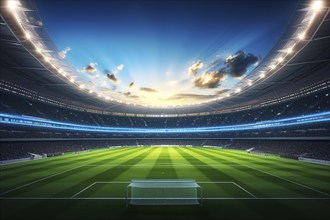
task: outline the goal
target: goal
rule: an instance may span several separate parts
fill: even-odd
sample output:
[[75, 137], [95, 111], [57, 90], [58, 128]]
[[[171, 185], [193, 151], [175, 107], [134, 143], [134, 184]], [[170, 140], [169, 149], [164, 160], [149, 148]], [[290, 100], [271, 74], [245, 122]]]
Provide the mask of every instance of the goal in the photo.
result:
[[130, 205], [202, 205], [202, 188], [197, 184], [195, 180], [189, 179], [145, 179], [143, 180], [132, 180], [130, 184], [126, 187], [126, 206]]

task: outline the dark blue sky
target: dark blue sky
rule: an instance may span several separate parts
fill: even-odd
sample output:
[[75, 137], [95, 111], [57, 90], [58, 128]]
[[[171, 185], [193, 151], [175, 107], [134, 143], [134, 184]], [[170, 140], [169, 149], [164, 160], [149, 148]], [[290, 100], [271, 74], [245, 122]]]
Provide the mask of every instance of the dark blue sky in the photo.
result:
[[[224, 59], [240, 50], [264, 58], [286, 29], [298, 5], [298, 1], [203, 1], [82, 1], [43, 1], [37, 1], [38, 8], [46, 29], [60, 51], [67, 47], [71, 48], [66, 57], [76, 69], [81, 70], [87, 67], [89, 63], [94, 63], [95, 73], [103, 74], [104, 70], [113, 73], [117, 80], [114, 85], [106, 85], [119, 92], [128, 92], [128, 85], [132, 82], [140, 87], [151, 87], [160, 93], [168, 88], [170, 84], [174, 87], [172, 95], [176, 93], [191, 93], [210, 94], [219, 88], [227, 89], [234, 85], [239, 80], [227, 77], [226, 81], [213, 88], [196, 88], [186, 70], [201, 59], [204, 64], [195, 77], [208, 71], [207, 67], [213, 62], [220, 59]], [[159, 97], [169, 97], [168, 92]], [[188, 82], [191, 84], [183, 85], [179, 82]], [[139, 93], [137, 90], [130, 93]], [[177, 88], [178, 83], [182, 89]], [[119, 64], [123, 67], [118, 69]]]

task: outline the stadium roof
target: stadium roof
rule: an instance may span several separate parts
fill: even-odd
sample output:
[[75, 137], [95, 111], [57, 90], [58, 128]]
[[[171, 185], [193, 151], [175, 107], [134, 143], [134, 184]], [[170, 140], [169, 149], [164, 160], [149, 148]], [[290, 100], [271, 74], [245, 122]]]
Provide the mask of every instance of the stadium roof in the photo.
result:
[[34, 91], [38, 94], [75, 105], [108, 112], [142, 114], [162, 114], [166, 115], [211, 112], [220, 110], [238, 108], [272, 100], [300, 91], [307, 86], [315, 85], [329, 80], [330, 58], [329, 30], [330, 24], [328, 3], [324, 1], [307, 1], [300, 5], [285, 33], [269, 53], [249, 75], [228, 91], [216, 97], [195, 103], [168, 105], [154, 105], [131, 102], [111, 96], [107, 97], [87, 88], [87, 83], [76, 77], [76, 71], [68, 61], [59, 58], [59, 52], [42, 25], [40, 25], [41, 19], [33, 1], [12, 1], [2, 1], [1, 10], [0, 26], [1, 30], [0, 41], [2, 52], [0, 56], [1, 68], [1, 80], [5, 83], [11, 83]]

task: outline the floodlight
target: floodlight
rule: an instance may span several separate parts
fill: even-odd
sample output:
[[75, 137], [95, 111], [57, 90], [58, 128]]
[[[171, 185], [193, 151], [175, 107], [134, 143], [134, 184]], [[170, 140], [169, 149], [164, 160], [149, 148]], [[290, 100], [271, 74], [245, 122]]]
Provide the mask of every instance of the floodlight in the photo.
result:
[[18, 1], [16, 0], [8, 0], [8, 4], [7, 5], [9, 9], [9, 10], [13, 12], [17, 10], [18, 6]]
[[322, 1], [314, 1], [312, 5], [311, 4], [311, 9], [316, 12], [321, 10], [322, 6]]
[[29, 32], [25, 31], [25, 36], [29, 41], [31, 38], [31, 34]]
[[39, 53], [41, 53], [42, 52], [40, 48], [38, 47], [36, 47], [36, 51]]
[[286, 50], [288, 54], [292, 53], [293, 49], [293, 45], [292, 47], [290, 47], [287, 49]]
[[305, 37], [305, 33], [304, 32], [299, 34], [297, 35], [299, 36], [297, 36], [299, 40], [303, 40]]

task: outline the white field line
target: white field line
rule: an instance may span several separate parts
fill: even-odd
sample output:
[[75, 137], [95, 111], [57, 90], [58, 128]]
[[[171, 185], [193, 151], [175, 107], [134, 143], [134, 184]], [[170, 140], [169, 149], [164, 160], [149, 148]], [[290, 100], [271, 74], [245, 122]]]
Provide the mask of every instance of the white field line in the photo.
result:
[[71, 198], [75, 198], [76, 196], [80, 194], [86, 190], [90, 188], [96, 184], [110, 184], [108, 183], [113, 184], [127, 184], [131, 182], [115, 181], [98, 181], [96, 182], [95, 182], [86, 187], [77, 193], [72, 196]]
[[220, 183], [223, 184], [221, 183], [226, 184], [228, 183], [229, 184], [233, 184], [233, 182], [229, 181], [199, 181], [196, 183], [207, 184]]
[[256, 196], [241, 186], [234, 182], [232, 183], [235, 185], [250, 195], [255, 198], [258, 198]]
[[[126, 184], [131, 183], [128, 181], [98, 181], [89, 185], [77, 193], [72, 196], [71, 198], [75, 198], [78, 195], [97, 184]], [[239, 188], [254, 198], [258, 198], [256, 196], [241, 186], [234, 182], [226, 181], [201, 181], [203, 182], [198, 182], [196, 183], [205, 184], [218, 184], [216, 183], [225, 184], [232, 184]], [[214, 199], [212, 198], [207, 198], [210, 199]], [[154, 198], [152, 199], [156, 199], [158, 198]]]
[[[124, 197], [73, 197], [75, 198], [67, 197], [0, 197], [0, 200], [126, 200], [126, 198]], [[330, 197], [263, 197], [253, 198], [255, 197], [244, 198], [246, 197], [240, 198], [236, 198], [230, 197], [224, 198], [226, 197], [215, 197], [213, 198], [203, 198], [203, 200], [330, 200]]]
[[234, 182], [224, 181], [208, 181], [206, 182], [198, 182], [196, 183], [205, 184], [212, 184], [216, 183], [225, 184], [232, 184], [239, 188], [251, 196], [255, 198], [257, 198], [256, 196], [244, 188], [238, 184]]
[[95, 182], [91, 184], [77, 193], [72, 196], [71, 198], [73, 198], [84, 191], [96, 184]]
[[8, 193], [16, 190], [36, 183], [55, 176], [60, 175], [67, 172], [83, 167], [84, 166], [80, 166], [67, 170], [48, 176], [42, 178], [26, 184], [20, 186], [10, 190], [4, 192], [0, 194], [0, 197]]
[[96, 166], [94, 167], [101, 166], [99, 167], [106, 166], [104, 167], [111, 166], [116, 166], [120, 167], [121, 166], [125, 167], [142, 166], [166, 166], [183, 167], [187, 166], [192, 167], [207, 167], [211, 166], [222, 167], [241, 167], [245, 165], [230, 164], [226, 165], [227, 164], [219, 164], [201, 165], [183, 164], [174, 164], [170, 163], [166, 164], [159, 164], [155, 163], [153, 164], [128, 164], [124, 165], [112, 164], [96, 164], [82, 165], [85, 166]]
[[114, 184], [126, 184], [131, 182], [129, 181], [98, 181], [94, 183], [99, 184], [109, 184], [107, 183]]
[[330, 194], [326, 193], [321, 191], [305, 185], [288, 179], [268, 172], [255, 168], [252, 167], [247, 165], [244, 165], [245, 167], [261, 172], [269, 175], [286, 181], [291, 183], [305, 188], [321, 194], [328, 196], [330, 196]]
[[144, 163], [142, 164], [138, 164], [136, 165], [143, 166], [148, 165], [152, 166], [157, 165], [163, 165], [165, 166], [167, 165], [180, 166], [180, 165], [187, 166], [191, 164], [179, 163]]

